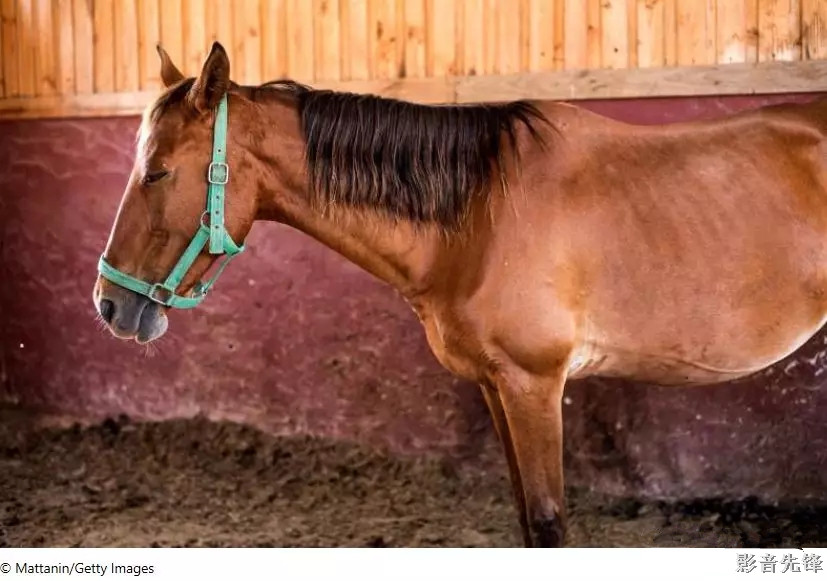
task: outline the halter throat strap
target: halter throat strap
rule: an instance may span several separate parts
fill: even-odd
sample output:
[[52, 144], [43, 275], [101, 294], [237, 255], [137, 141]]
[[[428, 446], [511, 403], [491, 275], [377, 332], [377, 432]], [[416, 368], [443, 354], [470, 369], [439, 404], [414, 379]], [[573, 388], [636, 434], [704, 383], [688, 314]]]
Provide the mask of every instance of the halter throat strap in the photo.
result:
[[[201, 303], [210, 289], [233, 257], [241, 253], [245, 247], [235, 243], [225, 227], [225, 187], [229, 180], [229, 168], [226, 162], [226, 148], [228, 121], [228, 98], [226, 93], [217, 106], [214, 124], [212, 156], [207, 172], [207, 188], [206, 209], [200, 217], [198, 230], [167, 277], [163, 282], [149, 283], [119, 270], [108, 263], [102, 254], [99, 261], [98, 271], [104, 278], [117, 285], [131, 290], [165, 306], [184, 309], [192, 308]], [[199, 281], [194, 287], [189, 297], [176, 294], [176, 290], [197, 258], [205, 248], [213, 255], [225, 255], [214, 275], [207, 282]]]

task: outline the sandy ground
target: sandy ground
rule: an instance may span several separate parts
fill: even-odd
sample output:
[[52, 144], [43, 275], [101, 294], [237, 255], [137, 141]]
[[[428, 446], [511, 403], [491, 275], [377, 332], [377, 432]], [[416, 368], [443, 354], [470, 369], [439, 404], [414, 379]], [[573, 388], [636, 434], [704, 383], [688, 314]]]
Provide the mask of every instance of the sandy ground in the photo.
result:
[[[65, 546], [143, 547], [148, 546], [362, 546], [385, 547], [444, 546], [504, 547], [521, 545], [509, 484], [504, 471], [457, 470], [439, 460], [394, 458], [354, 445], [309, 438], [274, 438], [242, 425], [195, 420], [134, 424], [122, 419], [84, 428], [34, 428], [35, 422], [23, 412], [4, 410], [0, 412], [0, 547]], [[628, 547], [665, 546], [740, 547], [827, 547], [827, 507], [763, 506], [751, 501], [725, 503], [709, 499], [680, 504], [642, 503], [632, 499], [607, 498], [582, 490], [569, 490], [569, 546]]]

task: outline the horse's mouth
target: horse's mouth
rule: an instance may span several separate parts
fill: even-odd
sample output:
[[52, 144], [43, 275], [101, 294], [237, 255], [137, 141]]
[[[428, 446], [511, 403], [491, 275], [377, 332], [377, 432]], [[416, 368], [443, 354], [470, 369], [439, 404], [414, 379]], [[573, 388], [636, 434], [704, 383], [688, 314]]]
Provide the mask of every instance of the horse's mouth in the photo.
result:
[[137, 333], [135, 334], [134, 339], [138, 344], [147, 344], [159, 338], [165, 333], [168, 328], [168, 318], [159, 304], [152, 302], [146, 306], [141, 314]]
[[168, 330], [168, 318], [162, 306], [144, 296], [122, 288], [109, 286], [104, 293], [99, 293], [96, 305], [101, 318], [113, 336], [123, 340], [133, 340], [139, 344], [147, 344], [159, 338]]

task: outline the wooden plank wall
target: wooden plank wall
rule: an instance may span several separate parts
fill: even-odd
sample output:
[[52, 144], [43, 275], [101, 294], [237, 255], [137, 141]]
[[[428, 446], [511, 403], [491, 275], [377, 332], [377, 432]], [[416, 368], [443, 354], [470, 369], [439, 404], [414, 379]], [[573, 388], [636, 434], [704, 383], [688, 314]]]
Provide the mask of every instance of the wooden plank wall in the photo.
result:
[[246, 84], [284, 77], [318, 85], [394, 94], [424, 101], [456, 100], [456, 87], [449, 79], [486, 77], [483, 87], [511, 74], [518, 83], [558, 72], [572, 99], [593, 94], [588, 88], [572, 91], [573, 71], [620, 70], [630, 72], [667, 67], [707, 67], [777, 62], [802, 62], [827, 59], [827, 0], [116, 0], [0, 0], [0, 114], [12, 115], [33, 111], [46, 115], [76, 112], [132, 110], [148, 91], [159, 89], [156, 43], [161, 42], [184, 73], [196, 74], [213, 39], [222, 42], [231, 55], [233, 79]]

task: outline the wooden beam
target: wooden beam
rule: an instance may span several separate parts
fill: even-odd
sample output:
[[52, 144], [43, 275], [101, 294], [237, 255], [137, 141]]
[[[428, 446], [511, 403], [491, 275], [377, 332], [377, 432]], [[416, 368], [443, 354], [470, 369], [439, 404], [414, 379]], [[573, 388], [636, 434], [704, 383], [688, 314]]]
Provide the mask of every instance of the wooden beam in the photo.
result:
[[431, 104], [450, 103], [455, 102], [456, 94], [456, 77], [440, 77], [438, 78], [373, 80], [340, 82], [317, 82], [312, 84], [313, 88], [353, 92], [363, 94], [372, 94], [421, 103]]
[[145, 92], [121, 93], [100, 93], [30, 98], [24, 97], [19, 97], [0, 100], [0, 120], [19, 118], [87, 117], [94, 116], [109, 116], [132, 115], [140, 114], [149, 102], [158, 96], [158, 92]]
[[[148, 104], [152, 103], [159, 95], [159, 91], [140, 91], [129, 93], [98, 93], [94, 94], [41, 97], [33, 98], [23, 97], [0, 99], [0, 120], [65, 117], [133, 116], [141, 114]], [[313, 88], [348, 91], [359, 93], [373, 94], [425, 103], [449, 103], [455, 101], [455, 81], [450, 78], [428, 79], [344, 81], [317, 82], [313, 84]]]
[[607, 99], [712, 95], [768, 94], [827, 91], [827, 60], [791, 62], [776, 61], [759, 64], [741, 64], [613, 70], [607, 69], [543, 72], [523, 74], [463, 78], [457, 80], [457, 102], [494, 101], [506, 101], [525, 98], [547, 100]]
[[[621, 70], [602, 69], [596, 70], [543, 72], [499, 75], [403, 79], [338, 81], [321, 81], [313, 84], [315, 88], [374, 94], [423, 103], [458, 103], [509, 101], [523, 98], [545, 100], [617, 99], [630, 98], [827, 92], [827, 59], [815, 61], [720, 65], [699, 67], [674, 67]], [[122, 115], [138, 115], [158, 94], [153, 91], [142, 92], [10, 98], [0, 99], [0, 119]]]

